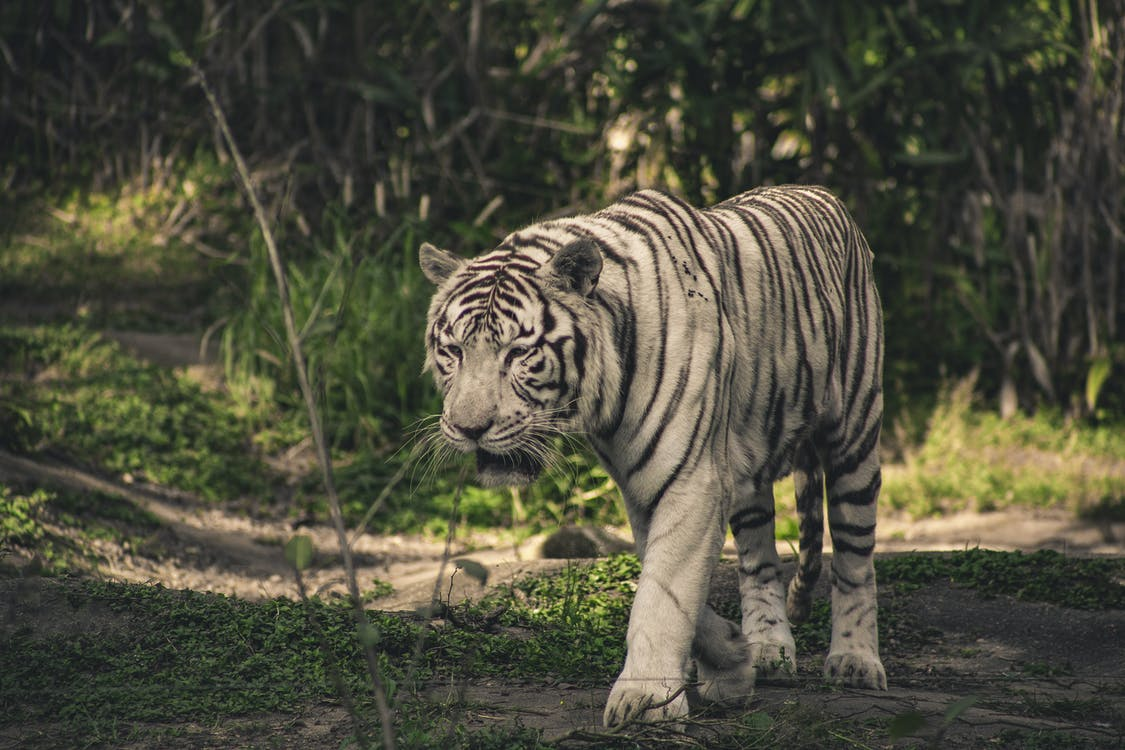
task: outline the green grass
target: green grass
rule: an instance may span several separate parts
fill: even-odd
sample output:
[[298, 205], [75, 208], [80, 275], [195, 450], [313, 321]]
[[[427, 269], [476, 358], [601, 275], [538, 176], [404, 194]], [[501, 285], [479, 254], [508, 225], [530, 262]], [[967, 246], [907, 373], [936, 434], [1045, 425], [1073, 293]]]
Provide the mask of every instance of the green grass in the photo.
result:
[[1125, 609], [1125, 559], [1096, 558], [1092, 559], [1068, 557], [1054, 551], [1044, 550], [1028, 554], [974, 549], [961, 552], [942, 554], [911, 554], [880, 558], [876, 564], [880, 584], [893, 584], [903, 589], [914, 589], [936, 581], [948, 581], [958, 586], [973, 589], [986, 596], [1011, 596], [1019, 600], [1046, 602], [1076, 609]]
[[54, 575], [96, 571], [102, 559], [95, 551], [97, 541], [107, 541], [141, 555], [158, 556], [163, 552], [157, 535], [163, 527], [157, 518], [122, 499], [99, 492], [78, 492], [26, 487], [19, 484], [0, 483], [0, 573], [4, 570], [8, 557], [14, 555], [22, 558], [16, 567], [29, 566], [23, 571]]
[[4, 205], [0, 233], [0, 296], [14, 313], [28, 311], [54, 321], [81, 317], [92, 325], [149, 330], [183, 329], [185, 325], [195, 327], [221, 309], [223, 279], [230, 278], [233, 267], [201, 253], [195, 243], [223, 245], [231, 241], [232, 230], [245, 222], [237, 195], [232, 195], [226, 168], [202, 152], [194, 158], [156, 169], [147, 185], [136, 179], [112, 191], [80, 189]]
[[1032, 416], [1017, 415], [1005, 421], [993, 412], [973, 407], [972, 379], [947, 390], [937, 401], [921, 444], [907, 449], [904, 464], [885, 467], [881, 501], [886, 507], [904, 510], [918, 517], [944, 514], [965, 509], [988, 511], [1013, 506], [1041, 508], [1061, 507], [1092, 518], [1125, 520], [1125, 432], [1120, 421], [1094, 425], [1044, 409]]
[[234, 404], [221, 393], [206, 392], [195, 382], [177, 372], [143, 363], [124, 353], [117, 344], [80, 325], [0, 327], [0, 372], [6, 397], [0, 401], [0, 447], [19, 454], [57, 454], [125, 479], [144, 480], [189, 491], [210, 500], [236, 499], [244, 495], [264, 496], [268, 488], [267, 471], [252, 449], [253, 422], [237, 411]]
[[[622, 501], [613, 481], [588, 450], [576, 447], [572, 441], [562, 438], [555, 441], [559, 457], [557, 464], [546, 471], [537, 482], [526, 488], [488, 489], [473, 485], [474, 461], [473, 456], [455, 457], [441, 467], [430, 466], [425, 456], [409, 469], [399, 490], [391, 495], [384, 510], [377, 516], [376, 527], [387, 532], [422, 532], [444, 538], [452, 521], [462, 528], [481, 529], [508, 529], [518, 538], [569, 523], [593, 523], [617, 526], [626, 522]], [[402, 453], [386, 460], [361, 453], [339, 469], [345, 513], [353, 518], [360, 517], [385, 483], [390, 472], [408, 457]], [[460, 468], [468, 469], [467, 482], [459, 488]]]

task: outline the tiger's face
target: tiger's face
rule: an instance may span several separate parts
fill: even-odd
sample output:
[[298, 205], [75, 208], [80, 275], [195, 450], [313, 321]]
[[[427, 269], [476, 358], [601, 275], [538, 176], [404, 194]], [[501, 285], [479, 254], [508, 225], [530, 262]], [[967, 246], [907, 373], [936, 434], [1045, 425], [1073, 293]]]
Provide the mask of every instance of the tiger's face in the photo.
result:
[[447, 443], [460, 452], [475, 452], [479, 481], [486, 486], [524, 485], [538, 477], [549, 454], [549, 437], [567, 428], [576, 408], [585, 340], [572, 314], [575, 295], [592, 292], [601, 263], [600, 253], [589, 242], [574, 251], [561, 250], [546, 266], [502, 249], [468, 261], [426, 244], [421, 247], [420, 262], [427, 277], [438, 286], [429, 311], [426, 339], [427, 365], [444, 397], [440, 428]]

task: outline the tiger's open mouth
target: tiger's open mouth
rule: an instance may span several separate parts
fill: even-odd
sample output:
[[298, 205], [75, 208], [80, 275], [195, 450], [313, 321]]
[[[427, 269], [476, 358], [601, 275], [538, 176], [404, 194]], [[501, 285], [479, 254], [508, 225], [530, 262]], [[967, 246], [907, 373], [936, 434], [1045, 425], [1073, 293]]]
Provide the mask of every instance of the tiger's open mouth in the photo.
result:
[[529, 484], [537, 478], [543, 469], [542, 461], [523, 451], [517, 451], [507, 454], [493, 454], [478, 448], [476, 452], [478, 479], [482, 485], [491, 487], [506, 486], [521, 486]]

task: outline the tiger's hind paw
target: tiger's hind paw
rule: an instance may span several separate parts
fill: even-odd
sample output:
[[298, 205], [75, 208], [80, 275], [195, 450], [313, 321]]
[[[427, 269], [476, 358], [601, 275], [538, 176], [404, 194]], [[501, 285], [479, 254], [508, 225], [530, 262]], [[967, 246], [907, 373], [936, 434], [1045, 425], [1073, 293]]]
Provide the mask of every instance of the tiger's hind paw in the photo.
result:
[[742, 705], [749, 701], [753, 694], [757, 670], [752, 660], [746, 658], [739, 662], [722, 666], [709, 664], [701, 660], [697, 661], [698, 677], [698, 693], [701, 700], [708, 703], [731, 706]]
[[857, 653], [835, 653], [828, 656], [824, 668], [825, 679], [831, 683], [856, 688], [879, 690], [887, 690], [887, 680], [884, 667], [876, 655]]
[[789, 586], [786, 607], [787, 616], [790, 622], [795, 624], [807, 621], [811, 613], [812, 605], [812, 590], [796, 586], [796, 580]]
[[796, 679], [795, 645], [791, 640], [787, 642], [754, 642], [750, 644], [750, 656], [757, 673], [757, 679], [762, 682], [777, 684], [793, 684]]

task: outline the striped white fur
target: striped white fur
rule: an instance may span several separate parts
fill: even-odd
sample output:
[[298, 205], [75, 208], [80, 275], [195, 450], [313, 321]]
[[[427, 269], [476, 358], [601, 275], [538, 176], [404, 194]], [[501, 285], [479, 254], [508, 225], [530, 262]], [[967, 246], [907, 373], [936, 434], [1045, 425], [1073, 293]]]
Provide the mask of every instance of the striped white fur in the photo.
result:
[[[646, 189], [593, 214], [538, 223], [509, 235], [496, 249], [469, 262], [425, 244], [420, 257], [425, 274], [438, 286], [429, 311], [426, 361], [444, 395], [441, 431], [456, 449], [476, 452], [481, 481], [493, 484], [529, 482], [544, 464], [548, 436], [558, 431], [583, 431], [622, 491], [643, 566], [627, 633], [628, 658], [605, 707], [606, 725], [681, 716], [688, 710], [683, 691], [695, 663], [703, 699], [735, 701], [750, 695], [755, 677], [792, 677], [795, 651], [788, 620], [808, 616], [811, 586], [820, 572], [825, 487], [832, 540], [832, 640], [824, 671], [828, 679], [857, 687], [886, 688], [886, 677], [878, 655], [875, 575], [872, 560], [880, 471], [877, 448], [882, 414], [882, 324], [869, 247], [843, 205], [822, 188], [790, 186], [754, 190], [707, 209], [695, 209], [673, 197]], [[786, 595], [775, 548], [772, 482], [793, 471], [801, 521], [799, 566]], [[739, 550], [742, 628], [721, 618], [706, 605], [706, 594], [728, 525]]]

